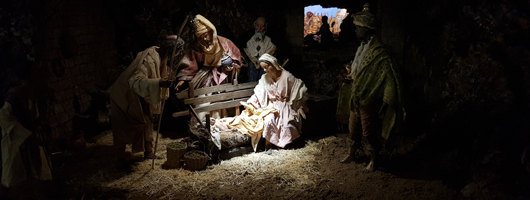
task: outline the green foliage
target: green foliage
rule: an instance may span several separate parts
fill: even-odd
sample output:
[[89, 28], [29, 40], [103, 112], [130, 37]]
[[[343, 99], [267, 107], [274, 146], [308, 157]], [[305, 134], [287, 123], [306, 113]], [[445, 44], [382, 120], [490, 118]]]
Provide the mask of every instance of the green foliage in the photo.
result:
[[180, 142], [171, 142], [173, 143], [169, 143], [167, 146], [168, 148], [175, 149], [183, 149], [187, 148], [187, 144]]
[[185, 158], [195, 159], [199, 159], [207, 157], [207, 156], [204, 152], [196, 151], [193, 151], [189, 152], [185, 154]]

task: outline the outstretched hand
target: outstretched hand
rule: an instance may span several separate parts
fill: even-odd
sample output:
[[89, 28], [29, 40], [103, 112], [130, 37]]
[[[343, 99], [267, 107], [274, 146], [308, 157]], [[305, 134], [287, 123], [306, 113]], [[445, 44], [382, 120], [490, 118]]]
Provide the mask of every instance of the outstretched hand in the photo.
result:
[[306, 118], [305, 112], [303, 106], [302, 106], [298, 109], [297, 113], [303, 117], [303, 119], [307, 119]]
[[229, 71], [228, 72], [233, 70], [234, 67], [232, 66], [226, 66], [224, 67], [225, 71]]
[[224, 67], [225, 71], [231, 71], [235, 69], [239, 71], [239, 70], [241, 67], [239, 64], [235, 63], [234, 63], [230, 66], [226, 66]]
[[177, 91], [181, 88], [185, 81], [181, 81], [183, 80], [179, 81], [177, 85], [175, 86], [175, 90], [177, 90]]
[[173, 81], [168, 79], [169, 78], [161, 78], [159, 81], [159, 87], [168, 88], [170, 87]]

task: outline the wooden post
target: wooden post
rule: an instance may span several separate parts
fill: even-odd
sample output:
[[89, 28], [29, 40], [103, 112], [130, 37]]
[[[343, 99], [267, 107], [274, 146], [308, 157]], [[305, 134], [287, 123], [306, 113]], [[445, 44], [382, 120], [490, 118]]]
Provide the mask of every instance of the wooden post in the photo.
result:
[[188, 93], [188, 98], [194, 98], [195, 94], [194, 96], [194, 87], [192, 82], [190, 80], [189, 84]]
[[[233, 85], [237, 85], [238, 84], [237, 75], [238, 75], [236, 70], [235, 75], [235, 77], [233, 81]], [[240, 114], [240, 106], [237, 106], [235, 107], [236, 111], [236, 116], [239, 116]]]
[[233, 81], [233, 85], [237, 85], [238, 83], [238, 82], [237, 78], [238, 74], [236, 69], [234, 69], [235, 71], [235, 75]]
[[209, 113], [205, 115], [206, 119], [206, 120], [205, 124], [208, 135], [211, 136], [210, 127], [211, 126], [210, 119], [211, 121], [210, 116], [210, 114]]
[[152, 168], [150, 169], [154, 169], [154, 162], [156, 158], [156, 152], [158, 143], [158, 139], [160, 130], [162, 116], [165, 104], [165, 100], [162, 100], [161, 111], [161, 112], [158, 117], [158, 124], [156, 134], [156, 138], [154, 148], [153, 155], [154, 153], [154, 158], [152, 160]]
[[192, 107], [191, 105], [188, 105], [188, 108], [189, 110], [192, 114], [197, 120], [198, 121], [200, 126], [204, 128], [205, 128], [205, 127], [200, 120], [198, 115]]

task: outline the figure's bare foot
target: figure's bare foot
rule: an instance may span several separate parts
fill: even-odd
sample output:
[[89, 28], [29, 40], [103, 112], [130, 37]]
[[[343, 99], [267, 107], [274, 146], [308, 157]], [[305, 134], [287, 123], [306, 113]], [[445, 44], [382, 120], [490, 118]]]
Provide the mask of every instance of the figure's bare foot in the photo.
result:
[[375, 172], [375, 164], [372, 160], [363, 170], [362, 172], [365, 173], [370, 173]]
[[350, 163], [354, 161], [354, 157], [348, 154], [345, 158], [340, 161], [342, 163]]

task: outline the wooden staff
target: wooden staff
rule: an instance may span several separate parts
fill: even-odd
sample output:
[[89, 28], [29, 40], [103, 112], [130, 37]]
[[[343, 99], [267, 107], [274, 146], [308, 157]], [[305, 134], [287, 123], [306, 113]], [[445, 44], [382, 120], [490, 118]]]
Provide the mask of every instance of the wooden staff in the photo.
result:
[[[178, 62], [180, 63], [176, 64], [175, 63], [174, 58], [176, 54], [176, 46], [178, 45], [175, 45], [173, 52], [171, 63], [172, 67], [170, 69], [170, 73], [171, 77], [175, 77], [173, 76], [177, 74], [173, 74], [172, 70], [175, 73], [178, 71], [178, 67], [180, 64], [182, 60], [183, 59], [179, 59]], [[179, 30], [177, 37], [177, 44], [179, 39], [185, 24], [186, 24], [187, 21], [189, 16], [186, 16], [185, 20], [184, 21]], [[179, 49], [179, 54], [182, 50], [183, 49]], [[173, 69], [174, 68], [176, 69]]]
[[[156, 153], [159, 135], [159, 132], [161, 124], [162, 115], [164, 110], [165, 104], [165, 100], [166, 99], [162, 100], [161, 111], [158, 120], [158, 124], [154, 149], [154, 157], [152, 160], [152, 168], [150, 169], [154, 169], [154, 162], [156, 158]], [[188, 17], [187, 15], [183, 23], [182, 24], [178, 34], [177, 35], [176, 41], [172, 54], [171, 58], [170, 65], [173, 65], [170, 68], [170, 73], [168, 74], [172, 75], [172, 69], [174, 62], [174, 58], [176, 54], [176, 48], [178, 45], [178, 41], [182, 32], [183, 29], [188, 19]], [[180, 48], [179, 51], [181, 50]]]
[[288, 58], [282, 65], [282, 68], [284, 68], [284, 67], [289, 60]]

